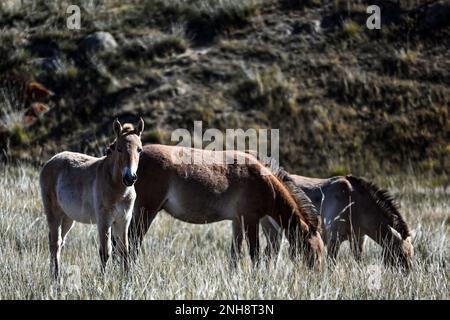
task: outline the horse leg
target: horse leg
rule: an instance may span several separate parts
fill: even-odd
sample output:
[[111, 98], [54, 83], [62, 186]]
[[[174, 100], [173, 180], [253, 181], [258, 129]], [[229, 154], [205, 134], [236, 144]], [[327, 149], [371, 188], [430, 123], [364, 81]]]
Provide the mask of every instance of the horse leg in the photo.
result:
[[112, 251], [111, 238], [111, 224], [106, 223], [102, 221], [101, 220], [98, 224], [98, 228], [99, 236], [100, 247], [99, 251], [101, 262], [101, 269], [102, 273], [105, 273], [106, 267], [107, 262], [111, 256]]
[[255, 267], [258, 263], [259, 259], [259, 248], [260, 250], [259, 241], [259, 220], [260, 219], [251, 217], [251, 218], [244, 219], [243, 227], [244, 227], [246, 237], [249, 247], [249, 251], [252, 262]]
[[62, 231], [62, 227], [65, 215], [61, 208], [56, 204], [54, 202], [55, 197], [49, 196], [47, 193], [43, 198], [43, 203], [49, 229], [49, 239], [50, 261], [50, 271], [55, 279], [59, 278], [60, 261], [61, 247], [63, 242]]
[[265, 250], [265, 254], [269, 259], [273, 258], [277, 258], [280, 250], [282, 235], [279, 231], [280, 227], [275, 225], [276, 223], [274, 219], [268, 216], [264, 216], [260, 221], [263, 231], [267, 241], [267, 245]]
[[332, 233], [327, 245], [327, 250], [328, 254], [327, 254], [329, 261], [333, 264], [335, 264], [340, 246], [342, 242], [344, 239], [336, 234], [337, 233]]
[[237, 260], [240, 258], [242, 245], [243, 237], [243, 229], [241, 217], [240, 216], [233, 219], [232, 224], [232, 230], [233, 236], [231, 248], [231, 252], [232, 266], [236, 267]]
[[116, 246], [115, 251], [120, 255], [125, 272], [128, 272], [129, 268], [129, 247], [128, 230], [130, 222], [125, 219], [121, 220], [116, 220], [113, 226], [113, 233], [115, 236], [116, 242]]
[[141, 246], [145, 235], [148, 231], [153, 221], [157, 214], [161, 209], [161, 204], [156, 205], [152, 206], [142, 206], [136, 201], [134, 208], [133, 216], [130, 223], [128, 230], [130, 246], [131, 255], [133, 259], [137, 258]]
[[121, 254], [119, 246], [120, 246], [119, 241], [120, 241], [119, 236], [119, 231], [117, 225], [118, 222], [114, 221], [112, 225], [111, 246], [112, 244], [112, 261], [115, 263], [120, 256]]
[[231, 254], [233, 265], [235, 265], [238, 257], [240, 257], [242, 244], [243, 239], [245, 234], [249, 247], [249, 251], [252, 262], [255, 266], [257, 264], [259, 256], [259, 219], [245, 219], [241, 216], [233, 220], [233, 241], [232, 245]]
[[62, 241], [61, 232], [61, 223], [60, 219], [48, 219], [49, 231], [49, 245], [51, 260], [50, 268], [55, 280], [58, 279], [59, 275], [60, 257]]
[[115, 262], [117, 258], [120, 254], [120, 253], [118, 250], [118, 241], [115, 230], [114, 225], [113, 223], [112, 230], [111, 244], [112, 246], [112, 258], [113, 262]]
[[357, 262], [360, 262], [362, 258], [363, 249], [365, 241], [365, 235], [363, 234], [357, 234], [359, 235], [354, 234], [350, 239], [350, 244], [352, 252], [354, 257]]
[[65, 244], [66, 237], [68, 233], [71, 229], [73, 227], [74, 221], [70, 218], [68, 216], [64, 216], [63, 219], [62, 224], [62, 228], [61, 233], [62, 243], [61, 247], [63, 248]]

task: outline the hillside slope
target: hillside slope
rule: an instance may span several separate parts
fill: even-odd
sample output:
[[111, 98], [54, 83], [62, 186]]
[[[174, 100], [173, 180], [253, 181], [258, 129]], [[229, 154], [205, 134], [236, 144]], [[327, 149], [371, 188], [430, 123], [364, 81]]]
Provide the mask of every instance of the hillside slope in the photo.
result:
[[[348, 172], [369, 175], [413, 169], [417, 172], [431, 171], [448, 174], [450, 167], [450, 5], [448, 1], [378, 1], [382, 9], [382, 30], [369, 30], [365, 27], [367, 2], [363, 1], [315, 1], [213, 0], [82, 1], [81, 30], [67, 30], [66, 26], [65, 0], [53, 5], [40, 1], [24, 1], [21, 8], [3, 7], [0, 12], [0, 78], [20, 77], [40, 82], [55, 93], [50, 110], [31, 126], [24, 126], [20, 122], [9, 124], [0, 144], [8, 159], [40, 163], [56, 152], [66, 149], [102, 154], [112, 134], [111, 123], [115, 116], [132, 122], [142, 115], [147, 124], [143, 142], [170, 143], [170, 131], [180, 127], [192, 129], [194, 120], [204, 120], [203, 128], [280, 128], [281, 164], [294, 172], [323, 175]], [[8, 120], [8, 102], [2, 101], [2, 122]]]

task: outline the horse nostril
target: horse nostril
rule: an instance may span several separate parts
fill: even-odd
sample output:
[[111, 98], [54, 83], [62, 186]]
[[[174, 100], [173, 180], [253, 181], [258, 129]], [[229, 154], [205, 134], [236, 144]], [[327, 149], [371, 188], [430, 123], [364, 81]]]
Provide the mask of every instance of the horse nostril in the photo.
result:
[[137, 180], [137, 174], [132, 174], [132, 178], [134, 182], [135, 181]]

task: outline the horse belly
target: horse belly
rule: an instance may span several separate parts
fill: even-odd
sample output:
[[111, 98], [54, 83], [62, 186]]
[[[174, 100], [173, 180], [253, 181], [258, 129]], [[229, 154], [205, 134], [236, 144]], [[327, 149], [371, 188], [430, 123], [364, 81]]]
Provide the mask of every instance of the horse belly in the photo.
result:
[[77, 190], [75, 185], [68, 181], [64, 181], [63, 179], [59, 179], [57, 186], [57, 197], [58, 203], [63, 210], [66, 215], [75, 221], [88, 224], [96, 223], [95, 211], [91, 199], [93, 197], [88, 195], [92, 192], [86, 192], [86, 190]]
[[210, 223], [225, 220], [230, 220], [234, 218], [235, 213], [230, 207], [231, 203], [227, 201], [220, 201], [223, 199], [209, 198], [211, 199], [198, 200], [195, 198], [186, 197], [186, 198], [174, 196], [169, 196], [163, 208], [165, 210], [174, 217], [180, 220], [191, 223], [200, 224]]

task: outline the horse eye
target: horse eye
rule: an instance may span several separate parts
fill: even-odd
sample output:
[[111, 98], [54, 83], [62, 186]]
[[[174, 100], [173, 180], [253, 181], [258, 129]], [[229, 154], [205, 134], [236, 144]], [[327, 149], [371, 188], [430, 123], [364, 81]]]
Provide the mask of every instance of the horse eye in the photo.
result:
[[117, 150], [117, 151], [121, 153], [122, 151], [122, 149], [118, 147]]

